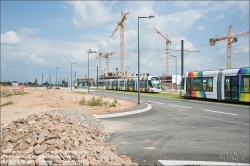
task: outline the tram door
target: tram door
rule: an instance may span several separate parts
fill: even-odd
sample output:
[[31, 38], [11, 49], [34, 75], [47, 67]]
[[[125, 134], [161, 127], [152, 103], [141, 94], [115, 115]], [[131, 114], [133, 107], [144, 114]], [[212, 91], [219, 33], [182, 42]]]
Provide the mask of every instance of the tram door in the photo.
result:
[[239, 100], [237, 95], [238, 93], [238, 81], [237, 76], [226, 76], [225, 79], [224, 88], [225, 96], [225, 100]]
[[187, 78], [186, 83], [186, 93], [187, 97], [191, 97], [191, 78]]

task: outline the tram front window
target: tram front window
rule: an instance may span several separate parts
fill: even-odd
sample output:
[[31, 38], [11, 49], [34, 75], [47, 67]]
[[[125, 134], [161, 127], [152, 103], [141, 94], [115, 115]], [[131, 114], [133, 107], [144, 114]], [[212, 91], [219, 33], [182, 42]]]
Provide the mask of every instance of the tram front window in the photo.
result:
[[152, 85], [156, 88], [159, 89], [160, 89], [160, 79], [157, 77], [152, 77], [151, 80]]

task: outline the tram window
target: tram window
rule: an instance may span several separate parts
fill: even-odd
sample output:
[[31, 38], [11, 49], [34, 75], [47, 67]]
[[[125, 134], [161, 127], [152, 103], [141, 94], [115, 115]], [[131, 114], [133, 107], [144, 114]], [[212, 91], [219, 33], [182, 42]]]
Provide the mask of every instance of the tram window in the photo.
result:
[[140, 87], [143, 88], [145, 84], [145, 81], [142, 81], [141, 79], [140, 83]]
[[153, 88], [153, 86], [150, 79], [149, 81], [148, 79], [148, 84], [149, 88]]
[[182, 78], [181, 83], [180, 90], [184, 89], [184, 84], [185, 78]]
[[249, 93], [250, 91], [250, 84], [249, 86], [250, 82], [250, 76], [246, 77], [242, 77], [241, 80], [241, 92], [244, 93]]
[[120, 86], [123, 87], [124, 85], [124, 81], [120, 81]]
[[202, 79], [203, 78], [194, 78], [193, 81], [193, 90], [195, 91], [199, 91], [203, 90]]
[[230, 92], [230, 78], [225, 78], [225, 86], [224, 89], [225, 87], [225, 92]]
[[237, 77], [232, 77], [232, 92], [237, 92], [237, 79], [238, 81]]
[[203, 78], [203, 85], [204, 91], [214, 92], [213, 91], [213, 78], [211, 77], [207, 77], [209, 78]]

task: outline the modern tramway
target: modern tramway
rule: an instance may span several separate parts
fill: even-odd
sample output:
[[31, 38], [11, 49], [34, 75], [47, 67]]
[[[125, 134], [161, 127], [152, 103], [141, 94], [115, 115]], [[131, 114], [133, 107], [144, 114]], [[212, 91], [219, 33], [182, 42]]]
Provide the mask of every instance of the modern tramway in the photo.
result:
[[180, 88], [180, 97], [200, 98], [215, 99], [220, 101], [223, 100], [227, 101], [231, 101], [250, 102], [250, 70], [249, 66], [244, 68], [219, 70], [187, 72], [183, 75]]
[[[138, 78], [125, 78], [123, 79], [110, 79], [106, 81], [106, 89], [109, 90], [113, 90], [130, 91], [138, 91]], [[140, 80], [140, 92], [161, 92], [160, 80], [159, 77], [147, 76], [145, 77], [141, 77]]]

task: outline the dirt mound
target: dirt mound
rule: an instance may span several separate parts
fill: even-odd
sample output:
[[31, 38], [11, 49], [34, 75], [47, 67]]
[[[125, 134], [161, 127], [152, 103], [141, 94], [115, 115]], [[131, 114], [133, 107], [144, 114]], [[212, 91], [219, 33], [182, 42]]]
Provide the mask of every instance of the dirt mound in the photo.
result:
[[91, 120], [85, 120], [88, 116], [81, 116], [68, 112], [64, 114], [56, 112], [49, 112], [51, 113], [46, 113], [28, 116], [27, 119], [20, 119], [11, 123], [2, 130], [1, 139], [1, 149], [2, 153], [1, 160], [1, 164], [8, 165], [138, 165], [137, 163], [133, 163], [128, 156], [119, 156], [113, 152], [117, 149], [113, 146], [108, 146], [104, 141], [104, 134], [102, 130], [100, 130], [99, 122], [94, 120], [94, 116]]
[[6, 86], [0, 85], [0, 91], [9, 90]]

